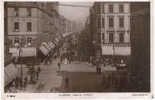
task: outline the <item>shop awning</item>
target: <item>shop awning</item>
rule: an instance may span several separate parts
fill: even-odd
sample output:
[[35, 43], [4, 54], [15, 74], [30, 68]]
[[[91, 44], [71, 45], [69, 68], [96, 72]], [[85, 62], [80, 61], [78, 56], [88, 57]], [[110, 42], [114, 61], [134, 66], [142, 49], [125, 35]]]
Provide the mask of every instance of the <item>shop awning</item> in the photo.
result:
[[5, 86], [7, 86], [11, 81], [12, 83], [12, 80], [16, 78], [18, 74], [18, 68], [16, 68], [14, 64], [10, 63], [12, 64], [7, 65], [4, 69], [4, 73], [5, 77], [4, 75], [5, 83], [4, 82]]

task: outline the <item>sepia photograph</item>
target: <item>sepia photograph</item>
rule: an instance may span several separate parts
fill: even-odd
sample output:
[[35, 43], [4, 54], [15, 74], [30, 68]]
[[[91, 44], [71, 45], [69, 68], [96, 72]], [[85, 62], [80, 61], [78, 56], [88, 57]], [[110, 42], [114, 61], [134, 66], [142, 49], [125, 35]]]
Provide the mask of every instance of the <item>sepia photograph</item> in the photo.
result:
[[4, 1], [4, 77], [4, 93], [126, 93], [131, 92], [133, 93], [140, 92], [151, 93], [151, 75], [150, 52], [150, 2], [108, 2], [104, 1], [88, 2], [47, 2], [20, 2]]

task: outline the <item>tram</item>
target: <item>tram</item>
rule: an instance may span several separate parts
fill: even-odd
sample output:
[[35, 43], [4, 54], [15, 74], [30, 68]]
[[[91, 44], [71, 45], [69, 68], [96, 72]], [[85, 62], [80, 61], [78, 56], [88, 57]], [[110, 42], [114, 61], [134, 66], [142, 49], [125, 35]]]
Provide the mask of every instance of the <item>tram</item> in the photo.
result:
[[63, 42], [61, 41], [65, 40], [63, 39], [70, 35], [72, 34], [70, 33], [65, 33], [61, 35], [60, 34], [54, 37], [53, 40], [46, 42], [39, 43], [41, 44], [37, 47], [37, 46], [20, 47], [19, 45], [15, 47], [9, 48], [9, 52], [12, 56], [14, 58], [13, 61], [15, 61], [17, 63], [22, 63], [27, 64], [27, 63], [31, 64], [35, 64], [33, 63], [37, 64], [43, 61], [47, 56], [52, 55], [56, 52]]

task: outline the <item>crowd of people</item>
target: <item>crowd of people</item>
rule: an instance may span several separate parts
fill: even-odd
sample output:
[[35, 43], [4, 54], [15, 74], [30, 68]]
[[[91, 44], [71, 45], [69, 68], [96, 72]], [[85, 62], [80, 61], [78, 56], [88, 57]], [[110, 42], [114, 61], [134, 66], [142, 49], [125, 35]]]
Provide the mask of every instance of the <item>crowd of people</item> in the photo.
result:
[[27, 85], [31, 84], [35, 84], [39, 78], [39, 75], [41, 71], [41, 68], [39, 66], [35, 68], [34, 66], [31, 66], [26, 75], [21, 75], [23, 76], [19, 75], [10, 83], [10, 84], [7, 89], [7, 92], [15, 93], [19, 91], [24, 90], [26, 89]]

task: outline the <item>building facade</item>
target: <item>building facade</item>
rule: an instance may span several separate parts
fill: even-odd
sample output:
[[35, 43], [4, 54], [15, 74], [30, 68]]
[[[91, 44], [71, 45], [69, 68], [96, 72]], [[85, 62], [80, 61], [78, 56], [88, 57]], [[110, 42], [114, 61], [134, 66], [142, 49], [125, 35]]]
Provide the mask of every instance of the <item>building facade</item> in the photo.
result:
[[151, 57], [150, 48], [150, 2], [138, 2], [134, 3], [135, 2], [131, 3], [131, 43], [132, 47], [131, 48], [131, 67], [129, 68], [129, 72], [130, 72], [132, 76], [131, 77], [130, 84], [132, 84], [131, 89], [131, 91], [140, 92], [148, 92], [150, 91], [151, 83], [151, 72], [150, 55]]
[[[58, 2], [48, 2], [50, 3], [42, 2], [44, 3], [38, 2], [6, 2], [7, 8], [7, 17], [6, 15], [7, 21], [4, 22], [7, 22], [7, 32], [9, 40], [11, 40], [11, 46], [13, 47], [23, 44], [21, 45], [25, 47], [29, 46], [33, 46], [39, 43], [40, 42], [38, 41], [42, 42], [45, 40], [49, 41], [50, 38], [55, 34], [61, 33], [64, 31], [59, 29], [64, 28], [63, 20], [59, 20], [61, 19], [58, 10]], [[45, 33], [45, 35], [49, 34], [48, 35], [49, 39], [40, 39], [39, 41], [37, 40], [35, 40], [39, 38], [39, 36], [43, 36]], [[50, 34], [51, 37], [49, 37]], [[36, 43], [37, 41], [38, 43]]]
[[39, 21], [41, 17], [37, 15], [41, 15], [41, 13], [38, 9], [34, 7], [36, 5], [32, 3], [10, 3], [9, 1], [7, 9], [8, 17], [7, 15], [8, 23], [7, 21], [8, 25], [8, 37], [11, 41], [12, 42], [12, 46], [17, 46], [22, 43], [23, 44], [25, 45], [23, 46], [28, 46], [28, 44], [31, 45], [31, 44], [35, 38], [36, 38], [37, 34], [41, 32], [40, 26], [38, 25], [40, 25]]
[[95, 46], [95, 55], [112, 56], [130, 56], [131, 52], [130, 39], [130, 3], [116, 2], [112, 3], [113, 2], [95, 2], [93, 6], [90, 10], [90, 27], [92, 38], [93, 45]]

